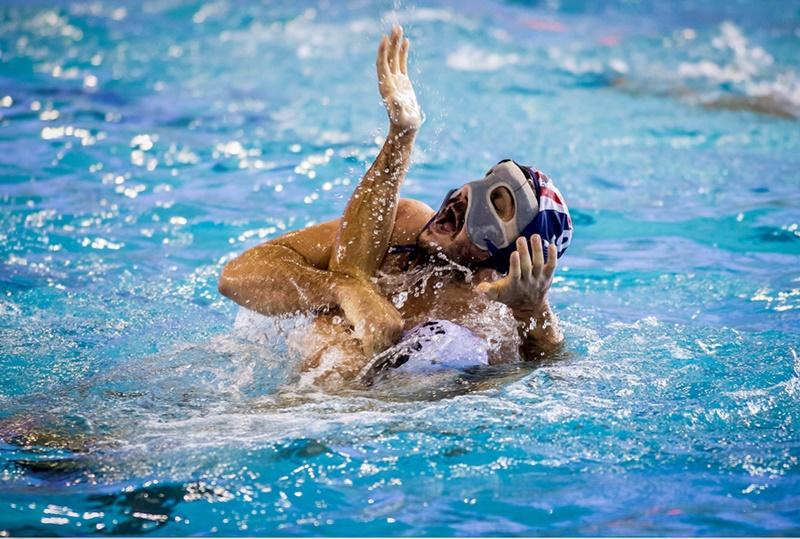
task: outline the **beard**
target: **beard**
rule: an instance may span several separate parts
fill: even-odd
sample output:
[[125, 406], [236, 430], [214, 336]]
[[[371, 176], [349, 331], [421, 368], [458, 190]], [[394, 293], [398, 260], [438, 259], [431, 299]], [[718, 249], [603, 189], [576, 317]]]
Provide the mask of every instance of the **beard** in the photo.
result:
[[459, 265], [469, 267], [475, 267], [483, 260], [489, 257], [481, 251], [467, 238], [465, 242], [462, 237], [448, 238], [437, 240], [434, 235], [430, 230], [426, 229], [419, 236], [416, 243], [418, 249], [425, 257], [428, 263], [438, 265], [446, 265], [453, 262]]

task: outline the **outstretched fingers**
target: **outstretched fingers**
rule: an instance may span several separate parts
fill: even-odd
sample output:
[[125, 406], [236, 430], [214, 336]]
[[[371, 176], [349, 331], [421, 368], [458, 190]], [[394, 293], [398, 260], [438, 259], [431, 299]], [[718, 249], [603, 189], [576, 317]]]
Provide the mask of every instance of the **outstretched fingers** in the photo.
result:
[[407, 75], [407, 62], [409, 47], [410, 46], [408, 38], [403, 38], [400, 56], [400, 70], [403, 75]]
[[408, 53], [410, 46], [409, 40], [403, 37], [403, 29], [399, 26], [394, 26], [389, 36], [384, 35], [379, 46], [377, 67], [379, 90], [393, 126], [406, 130], [417, 130], [421, 124], [421, 114], [412, 85], [407, 74]]
[[388, 55], [389, 39], [387, 35], [383, 35], [378, 50], [378, 55], [376, 63], [379, 84], [382, 84], [389, 73]]
[[543, 273], [547, 279], [551, 279], [553, 276], [557, 267], [558, 262], [558, 251], [556, 245], [552, 243], [550, 243], [547, 248], [548, 248], [548, 256], [546, 265], [544, 266]]
[[526, 238], [521, 237], [517, 239], [517, 252], [519, 253], [521, 276], [523, 278], [529, 278], [532, 270], [531, 263], [531, 256], [529, 252]]
[[397, 73], [400, 69], [400, 54], [403, 43], [402, 32], [402, 28], [399, 26], [393, 26], [391, 36], [389, 39], [388, 58], [388, 65], [391, 73]]
[[537, 278], [541, 275], [544, 264], [544, 257], [541, 238], [539, 234], [535, 234], [530, 237], [532, 252], [532, 273], [535, 278]]
[[390, 76], [399, 72], [406, 73], [407, 67], [407, 54], [409, 46], [408, 40], [403, 38], [402, 28], [399, 26], [394, 26], [390, 36], [383, 35], [379, 45], [376, 63], [379, 85], [383, 88], [389, 81], [387, 80]]
[[509, 263], [509, 277], [514, 281], [520, 280], [522, 274], [521, 267], [520, 258], [520, 254], [517, 250], [511, 253]]

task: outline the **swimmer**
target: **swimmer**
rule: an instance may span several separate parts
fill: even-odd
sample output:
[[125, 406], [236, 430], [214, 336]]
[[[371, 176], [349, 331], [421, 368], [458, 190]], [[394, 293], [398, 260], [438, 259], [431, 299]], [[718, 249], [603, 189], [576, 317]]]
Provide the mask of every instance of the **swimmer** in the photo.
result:
[[[437, 212], [420, 201], [399, 198], [400, 188], [410, 165], [412, 148], [423, 119], [407, 69], [409, 42], [398, 25], [380, 43], [376, 62], [379, 90], [389, 116], [389, 131], [378, 157], [354, 190], [341, 218], [285, 234], [245, 252], [225, 266], [219, 280], [219, 292], [247, 309], [269, 316], [311, 314], [315, 316], [306, 336], [305, 369], [314, 371], [321, 382], [340, 385], [364, 380], [384, 368], [443, 363], [442, 357], [451, 356], [456, 367], [537, 359], [554, 353], [564, 340], [547, 298], [559, 257], [570, 243], [572, 227], [566, 204], [551, 180], [539, 170], [506, 159], [491, 168], [485, 177], [448, 192]], [[487, 339], [497, 327], [513, 328], [507, 338], [489, 347]]]

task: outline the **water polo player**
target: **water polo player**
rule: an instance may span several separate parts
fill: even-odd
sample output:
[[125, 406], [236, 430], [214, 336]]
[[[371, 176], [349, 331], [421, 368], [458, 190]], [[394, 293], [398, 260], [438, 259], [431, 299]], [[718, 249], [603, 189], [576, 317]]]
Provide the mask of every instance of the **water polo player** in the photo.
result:
[[420, 201], [399, 198], [399, 191], [409, 165], [414, 140], [422, 122], [419, 106], [407, 72], [408, 41], [395, 26], [390, 37], [384, 36], [379, 47], [377, 65], [379, 89], [389, 115], [390, 129], [379, 155], [353, 193], [341, 218], [285, 234], [247, 251], [224, 267], [219, 283], [220, 292], [246, 308], [270, 316], [304, 313], [316, 315], [303, 338], [305, 369], [314, 371], [318, 380], [336, 384], [368, 379], [376, 372], [390, 368], [421, 371], [528, 360], [552, 353], [563, 339], [547, 298], [559, 257], [570, 243], [572, 227], [566, 203], [552, 181], [543, 173], [510, 160], [501, 161], [483, 177], [448, 193], [437, 213]]

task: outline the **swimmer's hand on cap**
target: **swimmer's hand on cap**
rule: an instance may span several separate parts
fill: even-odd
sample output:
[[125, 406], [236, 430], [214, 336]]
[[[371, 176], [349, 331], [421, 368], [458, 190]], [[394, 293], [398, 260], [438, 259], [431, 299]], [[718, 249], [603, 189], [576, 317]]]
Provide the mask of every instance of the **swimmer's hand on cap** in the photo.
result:
[[539, 314], [542, 309], [547, 307], [547, 293], [551, 286], [557, 265], [557, 247], [553, 244], [549, 244], [547, 264], [544, 260], [541, 237], [535, 233], [530, 239], [533, 253], [529, 253], [528, 243], [524, 237], [517, 238], [517, 250], [510, 255], [509, 274], [493, 282], [483, 282], [478, 285], [477, 291], [489, 298], [504, 304], [511, 308], [517, 317], [524, 317], [534, 313]]
[[408, 38], [403, 38], [403, 32], [401, 26], [393, 26], [390, 37], [384, 35], [379, 46], [376, 65], [378, 78], [379, 90], [389, 116], [392, 126], [403, 131], [418, 130], [422, 122], [421, 113], [413, 87], [407, 73], [407, 61], [409, 46]]

